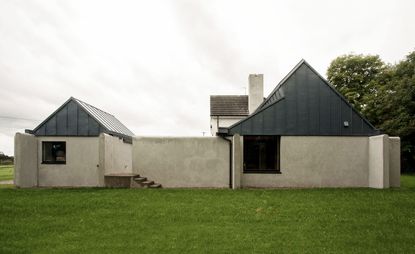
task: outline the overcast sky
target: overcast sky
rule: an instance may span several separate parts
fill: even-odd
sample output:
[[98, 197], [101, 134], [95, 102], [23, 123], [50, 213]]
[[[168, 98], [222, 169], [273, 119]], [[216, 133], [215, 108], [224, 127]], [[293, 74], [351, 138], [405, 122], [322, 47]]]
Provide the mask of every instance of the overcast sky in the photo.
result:
[[415, 50], [415, 1], [261, 1], [257, 0], [249, 1], [118, 1], [18, 1], [0, 0], [0, 9], [0, 151], [13, 155], [13, 137], [15, 132], [34, 128], [72, 95], [114, 115], [137, 135], [164, 135], [201, 136], [203, 131], [209, 132], [209, 94], [244, 94], [249, 73], [264, 73], [265, 95], [303, 58], [324, 76], [331, 60], [340, 55], [348, 53], [379, 54], [383, 60], [393, 63], [402, 59], [409, 52]]

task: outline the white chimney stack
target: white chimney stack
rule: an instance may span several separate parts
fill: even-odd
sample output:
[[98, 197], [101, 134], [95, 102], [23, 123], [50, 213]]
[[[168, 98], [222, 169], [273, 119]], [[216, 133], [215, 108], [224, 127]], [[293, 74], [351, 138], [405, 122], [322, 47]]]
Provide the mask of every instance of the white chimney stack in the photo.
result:
[[263, 101], [263, 74], [250, 74], [249, 76], [248, 103], [249, 114], [252, 114]]

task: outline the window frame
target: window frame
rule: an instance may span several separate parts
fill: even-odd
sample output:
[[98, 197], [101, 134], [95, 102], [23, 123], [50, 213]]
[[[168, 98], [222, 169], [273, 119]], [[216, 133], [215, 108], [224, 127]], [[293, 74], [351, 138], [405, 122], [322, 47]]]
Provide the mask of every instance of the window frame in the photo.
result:
[[[275, 135], [244, 135], [243, 138], [243, 173], [246, 174], [281, 174], [280, 161], [280, 144], [281, 136]], [[271, 137], [275, 138], [275, 149], [276, 147], [275, 156], [275, 161], [276, 159], [275, 165], [275, 169], [247, 169], [246, 166], [246, 156], [248, 147], [247, 146], [247, 142], [253, 142], [250, 140], [246, 140], [253, 137], [261, 138], [263, 137], [267, 137], [267, 138]]]
[[[64, 164], [62, 165], [66, 164], [67, 158], [66, 145], [66, 141], [42, 141], [42, 164], [60, 165]], [[46, 145], [48, 144], [52, 144], [52, 145], [55, 143], [63, 144], [64, 146], [65, 157], [64, 155], [65, 160], [63, 161], [58, 161], [57, 162], [56, 157], [54, 161], [46, 161], [45, 159], [45, 155]]]

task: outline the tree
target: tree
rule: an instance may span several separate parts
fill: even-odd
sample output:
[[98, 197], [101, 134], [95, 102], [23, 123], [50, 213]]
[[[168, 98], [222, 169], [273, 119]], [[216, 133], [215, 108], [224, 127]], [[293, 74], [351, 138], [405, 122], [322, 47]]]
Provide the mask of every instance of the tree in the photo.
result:
[[14, 158], [12, 156], [8, 156], [6, 155], [2, 152], [0, 152], [0, 165], [6, 164], [5, 165], [13, 164]]
[[364, 100], [367, 105], [365, 113], [370, 119], [376, 119], [375, 126], [379, 128], [389, 135], [399, 136], [401, 138], [402, 168], [407, 169], [415, 169], [415, 51], [408, 55], [405, 59], [396, 65], [391, 67], [391, 77], [385, 84], [379, 85], [377, 93], [367, 95]]
[[399, 136], [401, 140], [402, 164], [402, 169], [415, 169], [415, 57], [415, 51], [407, 56], [404, 60], [395, 65], [387, 65], [377, 56], [365, 55], [344, 55], [337, 58], [332, 61], [327, 71], [328, 79], [352, 104], [355, 108], [361, 112], [375, 127], [392, 136]]
[[359, 55], [349, 54], [338, 57], [332, 61], [327, 71], [328, 80], [340, 93], [344, 95], [355, 108], [360, 111], [364, 111], [365, 107], [365, 103], [363, 99], [368, 93], [375, 93], [378, 86], [378, 82], [384, 81], [388, 76], [388, 66], [376, 55]]

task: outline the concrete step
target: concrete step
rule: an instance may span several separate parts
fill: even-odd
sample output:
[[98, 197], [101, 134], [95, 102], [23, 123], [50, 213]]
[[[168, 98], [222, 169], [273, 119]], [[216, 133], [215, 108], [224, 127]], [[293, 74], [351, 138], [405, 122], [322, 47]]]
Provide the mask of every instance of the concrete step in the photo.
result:
[[148, 186], [150, 188], [161, 188], [161, 184], [155, 183]]
[[149, 180], [145, 181], [141, 182], [141, 183], [143, 186], [144, 187], [148, 187], [153, 184], [154, 184], [154, 181], [150, 181]]
[[145, 177], [134, 177], [134, 181], [141, 182], [143, 182], [147, 180], [147, 178]]
[[131, 173], [108, 173], [110, 174], [106, 174], [103, 176], [114, 177], [137, 177], [141, 176], [139, 174]]
[[110, 188], [130, 188], [131, 186], [131, 179], [137, 175], [135, 175], [127, 173], [120, 173], [118, 174], [108, 174], [104, 176], [104, 181], [105, 187]]

